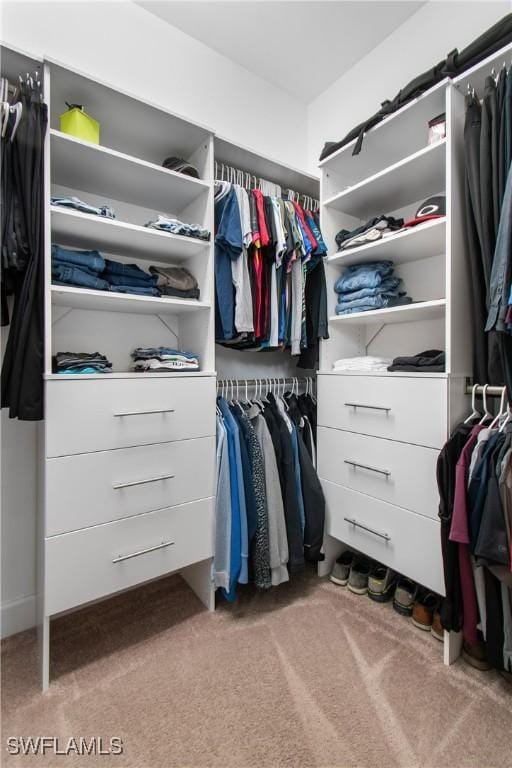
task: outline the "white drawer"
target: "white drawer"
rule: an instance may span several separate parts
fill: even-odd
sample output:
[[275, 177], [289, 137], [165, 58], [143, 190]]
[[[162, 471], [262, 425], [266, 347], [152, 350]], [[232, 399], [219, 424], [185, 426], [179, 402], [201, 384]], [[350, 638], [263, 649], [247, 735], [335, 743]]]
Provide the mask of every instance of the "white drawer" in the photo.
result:
[[437, 520], [439, 499], [436, 478], [436, 465], [439, 452], [434, 449], [323, 427], [318, 427], [318, 474], [322, 478], [397, 505]]
[[46, 537], [112, 521], [214, 495], [215, 461], [216, 457], [214, 436], [182, 441], [47, 459], [46, 465]]
[[211, 557], [213, 553], [213, 499], [206, 499], [75, 532], [52, 537], [45, 541], [45, 611], [51, 615], [130, 587]]
[[100, 380], [64, 381], [47, 381], [46, 410], [46, 455], [50, 457], [81, 453], [215, 435], [215, 406], [216, 386], [214, 377], [195, 378], [121, 379], [107, 379]]
[[[324, 480], [322, 484], [326, 499], [326, 533], [336, 539], [444, 596], [444, 584], [439, 523], [420, 515]], [[357, 525], [347, 521], [354, 520]]]
[[318, 424], [324, 426], [441, 449], [446, 439], [447, 433], [447, 380], [443, 379], [411, 377], [339, 375], [318, 375]]

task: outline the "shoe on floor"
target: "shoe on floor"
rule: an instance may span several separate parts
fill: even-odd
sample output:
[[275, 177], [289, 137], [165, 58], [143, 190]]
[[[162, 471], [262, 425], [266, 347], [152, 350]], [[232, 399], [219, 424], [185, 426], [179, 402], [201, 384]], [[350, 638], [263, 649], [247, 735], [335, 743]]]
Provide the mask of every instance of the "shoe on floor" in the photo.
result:
[[330, 580], [334, 583], [341, 586], [346, 586], [349, 580], [350, 570], [355, 557], [354, 553], [349, 550], [346, 550], [338, 557], [333, 566], [330, 576]]
[[354, 561], [351, 567], [348, 584], [348, 589], [355, 594], [363, 595], [367, 593], [368, 589], [368, 581], [371, 570], [371, 566], [368, 561], [359, 559]]
[[434, 610], [432, 625], [430, 629], [431, 633], [435, 639], [441, 642], [444, 642], [444, 629], [441, 622], [440, 610]]
[[411, 616], [413, 611], [413, 607], [417, 591], [417, 585], [412, 581], [402, 576], [397, 583], [393, 600], [393, 607], [400, 615], [407, 616]]
[[422, 592], [417, 599], [412, 610], [412, 623], [418, 628], [425, 631], [431, 631], [433, 620], [434, 612], [438, 604], [439, 600], [438, 596], [431, 592]]
[[396, 576], [394, 571], [384, 566], [377, 565], [373, 568], [368, 580], [368, 597], [377, 602], [388, 602], [392, 597], [396, 582]]
[[474, 645], [470, 645], [464, 640], [462, 655], [466, 662], [475, 668], [482, 671], [487, 671], [491, 669], [491, 665], [487, 662], [485, 641], [479, 641]]

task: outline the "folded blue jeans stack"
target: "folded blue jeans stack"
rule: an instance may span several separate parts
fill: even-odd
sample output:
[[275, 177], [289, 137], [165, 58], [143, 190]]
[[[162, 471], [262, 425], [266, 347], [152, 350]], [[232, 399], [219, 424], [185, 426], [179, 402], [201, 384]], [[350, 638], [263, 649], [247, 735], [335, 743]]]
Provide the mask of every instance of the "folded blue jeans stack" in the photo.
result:
[[52, 248], [52, 282], [59, 284], [64, 284], [98, 290], [109, 290], [110, 287], [108, 281], [100, 276], [105, 268], [105, 260], [97, 250], [81, 251], [66, 249], [53, 243]]
[[128, 264], [106, 259], [97, 250], [81, 251], [68, 249], [53, 243], [52, 248], [52, 283], [68, 285], [102, 291], [112, 291], [122, 293], [161, 297], [161, 291], [157, 288], [158, 276], [146, 272], [134, 264]]
[[84, 213], [111, 219], [115, 219], [115, 214], [112, 208], [106, 205], [98, 206], [94, 206], [74, 196], [63, 197], [51, 196], [51, 204], [54, 206], [68, 208]]
[[412, 298], [406, 295], [405, 291], [401, 290], [401, 279], [393, 276], [394, 268], [392, 261], [383, 261], [379, 262], [372, 262], [348, 267], [335, 283], [334, 290], [339, 295], [335, 314], [342, 315], [408, 304], [412, 302]]

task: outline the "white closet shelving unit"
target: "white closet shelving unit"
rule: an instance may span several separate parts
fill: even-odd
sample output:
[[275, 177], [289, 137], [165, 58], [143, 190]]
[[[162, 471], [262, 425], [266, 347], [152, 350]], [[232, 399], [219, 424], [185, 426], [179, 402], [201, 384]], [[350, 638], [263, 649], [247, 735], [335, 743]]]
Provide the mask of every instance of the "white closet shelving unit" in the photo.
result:
[[[213, 131], [49, 60], [44, 63], [45, 94], [50, 113], [46, 150], [46, 244], [45, 319], [46, 357], [46, 419], [41, 431], [41, 494], [39, 514], [39, 611], [43, 689], [49, 686], [50, 619], [58, 614], [172, 572], [180, 572], [209, 609], [215, 608], [212, 579], [215, 448], [215, 392], [213, 243]], [[105, 256], [127, 263], [186, 266], [198, 280], [201, 300], [148, 297], [53, 284], [51, 278], [51, 242], [67, 247], [98, 250]], [[132, 373], [130, 352], [138, 346], [171, 346], [198, 353], [201, 371], [190, 373]], [[52, 356], [60, 351], [100, 351], [114, 363], [112, 375], [60, 375], [52, 372]], [[59, 128], [59, 115], [66, 110], [66, 101], [80, 104], [101, 123], [100, 146], [65, 135]], [[144, 224], [161, 213], [204, 226], [212, 233], [211, 242], [147, 229]], [[109, 204], [117, 214], [114, 221], [50, 205], [50, 195], [73, 195], [97, 205]], [[186, 158], [199, 169], [199, 180], [163, 168], [162, 161], [170, 155]]]
[[[363, 553], [442, 595], [444, 590], [436, 475], [437, 457], [453, 426], [466, 412], [465, 384], [471, 370], [468, 274], [466, 268], [463, 211], [463, 146], [464, 96], [448, 79], [379, 124], [366, 135], [360, 155], [352, 156], [354, 141], [321, 162], [322, 229], [330, 250], [327, 260], [330, 338], [321, 344], [321, 363], [318, 378], [318, 468], [327, 501], [325, 560], [319, 567], [321, 575], [329, 572], [336, 557], [348, 546]], [[337, 317], [334, 282], [346, 266], [390, 258], [414, 304]], [[411, 219], [421, 203], [431, 196], [446, 194], [446, 216], [372, 244], [337, 253], [334, 236], [342, 227], [350, 230], [382, 212]], [[332, 372], [336, 359], [370, 354], [392, 358], [434, 348], [446, 350], [446, 373], [431, 374]], [[447, 138], [431, 145], [427, 144], [428, 120], [446, 112]], [[445, 633], [445, 663], [450, 663], [459, 652], [460, 637]]]

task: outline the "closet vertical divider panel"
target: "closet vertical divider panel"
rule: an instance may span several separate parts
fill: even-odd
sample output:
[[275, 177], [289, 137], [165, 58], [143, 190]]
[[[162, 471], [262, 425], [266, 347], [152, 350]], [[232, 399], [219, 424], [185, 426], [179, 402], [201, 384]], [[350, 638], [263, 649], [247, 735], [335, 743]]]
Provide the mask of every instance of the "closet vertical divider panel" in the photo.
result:
[[[213, 131], [49, 60], [43, 69], [50, 117], [45, 150], [45, 251], [46, 420], [41, 429], [38, 530], [38, 619], [40, 634], [42, 688], [47, 690], [50, 679], [50, 624], [52, 617], [171, 573], [179, 572], [210, 611], [214, 609], [212, 574], [215, 478], [215, 406], [213, 202]], [[140, 267], [177, 265], [188, 268], [199, 284], [200, 299], [146, 296], [52, 284], [52, 242], [73, 249], [95, 250], [122, 263], [137, 263]], [[166, 346], [197, 353], [200, 371], [133, 372], [130, 355], [134, 348]], [[101, 122], [101, 146], [61, 133], [57, 119], [67, 101], [84, 104], [85, 110]], [[52, 354], [67, 352], [102, 352], [113, 362], [113, 373], [59, 374], [52, 371]], [[159, 231], [143, 226], [159, 213], [207, 228], [212, 235], [209, 241]], [[113, 220], [50, 205], [50, 195], [76, 196], [95, 205], [108, 204], [117, 212]], [[163, 159], [172, 155], [184, 158], [198, 169], [199, 179], [162, 168]]]
[[[326, 560], [318, 566], [320, 575], [328, 574], [337, 556], [348, 547], [443, 595], [444, 587], [436, 474], [437, 457], [453, 426], [466, 411], [465, 383], [471, 372], [468, 287], [463, 212], [463, 136], [464, 100], [446, 80], [366, 134], [360, 156], [352, 156], [353, 142], [322, 161], [321, 196], [322, 227], [328, 246], [329, 340], [322, 342], [318, 386], [318, 470], [327, 500], [325, 550]], [[398, 307], [336, 316], [335, 279], [350, 265], [390, 259], [414, 303]], [[372, 217], [387, 213], [410, 220], [423, 201], [438, 194], [446, 194], [446, 216], [359, 248], [335, 251], [335, 235], [342, 227], [350, 231]], [[433, 348], [446, 350], [445, 373], [371, 372], [334, 372], [332, 363], [340, 358], [369, 355], [391, 358]], [[445, 111], [446, 115], [446, 139], [427, 146], [427, 121]], [[445, 633], [445, 663], [451, 663], [458, 653], [459, 637]]]

